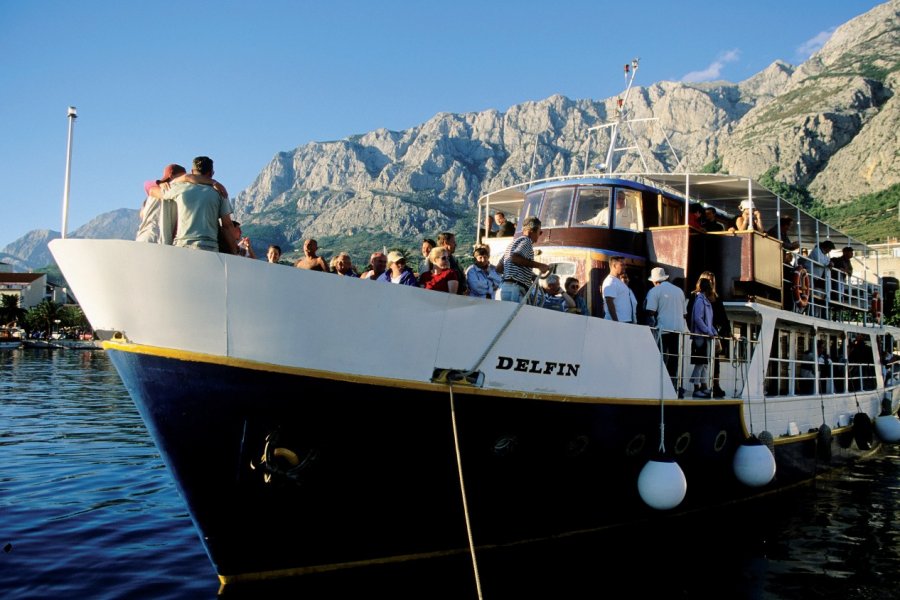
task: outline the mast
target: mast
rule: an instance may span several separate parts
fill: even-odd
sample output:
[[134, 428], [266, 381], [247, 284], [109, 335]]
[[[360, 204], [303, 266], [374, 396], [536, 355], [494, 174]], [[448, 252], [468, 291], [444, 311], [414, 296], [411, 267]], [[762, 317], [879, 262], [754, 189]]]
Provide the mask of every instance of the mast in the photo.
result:
[[631, 63], [624, 65], [624, 74], [627, 81], [627, 84], [624, 96], [617, 99], [617, 119], [612, 125], [610, 142], [605, 163], [607, 174], [612, 174], [612, 161], [616, 146], [617, 139], [619, 132], [619, 126], [626, 121], [626, 111], [625, 107], [639, 65], [639, 61], [636, 57]]

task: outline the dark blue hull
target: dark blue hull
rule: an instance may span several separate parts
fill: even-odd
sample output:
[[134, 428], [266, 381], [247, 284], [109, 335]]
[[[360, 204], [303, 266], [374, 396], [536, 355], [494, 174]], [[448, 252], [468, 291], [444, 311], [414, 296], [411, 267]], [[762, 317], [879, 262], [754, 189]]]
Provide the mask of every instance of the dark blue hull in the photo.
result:
[[[346, 380], [280, 372], [110, 349], [109, 353], [177, 483], [219, 576], [224, 582], [468, 551], [468, 542], [455, 451], [450, 392], [446, 386], [389, 386], [383, 381]], [[452, 388], [473, 539], [476, 546], [501, 545], [602, 528], [668, 514], [648, 507], [637, 492], [638, 473], [659, 450], [660, 408], [656, 403], [571, 402], [493, 396], [474, 388]], [[678, 511], [696, 509], [741, 499], [807, 479], [827, 464], [814, 438], [776, 446], [779, 469], [774, 482], [759, 490], [738, 483], [732, 469], [733, 456], [745, 437], [740, 402], [689, 401], [665, 405], [665, 448], [684, 470], [688, 492]]]

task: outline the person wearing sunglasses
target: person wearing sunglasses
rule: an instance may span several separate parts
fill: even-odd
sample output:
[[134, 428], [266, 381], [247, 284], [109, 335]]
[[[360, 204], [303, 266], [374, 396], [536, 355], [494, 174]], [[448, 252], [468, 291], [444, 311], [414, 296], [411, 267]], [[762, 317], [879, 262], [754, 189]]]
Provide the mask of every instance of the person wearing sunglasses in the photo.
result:
[[456, 294], [459, 288], [459, 283], [457, 271], [451, 267], [449, 250], [445, 246], [438, 245], [429, 253], [429, 260], [432, 266], [431, 270], [421, 274], [419, 278], [419, 286], [426, 289]]

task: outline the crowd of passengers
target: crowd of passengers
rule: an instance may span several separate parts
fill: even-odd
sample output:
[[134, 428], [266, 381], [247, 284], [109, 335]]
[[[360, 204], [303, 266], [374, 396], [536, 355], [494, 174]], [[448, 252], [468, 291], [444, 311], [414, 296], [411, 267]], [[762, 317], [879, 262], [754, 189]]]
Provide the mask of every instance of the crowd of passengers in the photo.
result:
[[837, 248], [831, 240], [822, 240], [810, 250], [802, 247], [790, 237], [794, 221], [793, 217], [786, 214], [780, 216], [778, 225], [765, 229], [761, 213], [753, 208], [749, 201], [745, 200], [740, 203], [740, 215], [733, 220], [724, 223], [715, 208], [694, 204], [689, 209], [689, 223], [692, 227], [707, 232], [756, 230], [781, 241], [784, 249], [783, 270], [785, 309], [795, 309], [802, 312], [810, 301], [809, 290], [798, 288], [803, 281], [794, 276], [804, 272], [811, 276], [810, 287], [829, 292], [832, 300], [841, 300], [845, 284], [853, 274], [854, 249], [849, 246], [842, 248], [839, 256], [832, 256]]
[[[491, 265], [488, 246], [479, 245], [473, 249], [473, 264], [463, 271], [455, 256], [456, 238], [452, 232], [441, 232], [435, 241], [429, 238], [422, 240], [420, 260], [415, 270], [407, 264], [407, 257], [397, 251], [373, 251], [363, 272], [357, 272], [348, 253], [340, 252], [328, 262], [319, 255], [316, 239], [304, 240], [302, 257], [293, 264], [296, 268], [321, 271], [354, 278], [367, 279], [489, 299], [518, 302], [533, 288], [536, 270], [543, 275], [539, 304], [548, 309], [584, 315], [589, 314], [578, 280], [569, 276], [562, 285], [557, 274], [547, 274], [551, 267], [534, 259], [534, 246], [542, 232], [540, 219], [531, 215], [522, 221], [522, 235], [511, 241], [497, 265]], [[709, 358], [726, 353], [731, 334], [727, 316], [716, 288], [715, 273], [702, 272], [689, 299], [685, 298], [682, 288], [669, 282], [665, 270], [654, 267], [648, 280], [653, 284], [640, 308], [628, 280], [623, 257], [614, 256], [609, 259], [610, 272], [601, 285], [602, 311], [606, 319], [629, 323], [644, 323], [656, 328], [667, 368], [675, 383], [682, 334], [689, 332], [692, 338], [691, 361], [694, 367], [691, 377], [694, 397], [721, 397], [726, 394], [718, 385], [718, 360]], [[208, 156], [195, 157], [191, 174], [178, 164], [166, 165], [161, 179], [145, 182], [147, 197], [140, 211], [141, 223], [136, 237], [138, 241], [165, 243], [193, 249], [218, 251], [256, 258], [250, 239], [242, 234], [240, 223], [231, 219], [231, 205], [225, 188], [213, 178], [213, 162]], [[835, 245], [826, 239], [809, 254], [809, 266], [815, 276], [824, 277], [824, 269], [828, 267], [852, 274], [852, 248], [845, 248], [840, 258], [828, 258]], [[781, 239], [786, 250], [785, 269], [804, 266], [800, 245], [788, 239], [792, 218], [784, 216], [779, 226], [766, 232]], [[689, 225], [708, 232], [725, 231], [715, 208], [689, 207]], [[741, 214], [729, 225], [728, 230], [764, 229], [760, 214], [746, 201], [741, 203]], [[499, 211], [493, 215], [494, 227], [486, 223], [487, 236], [512, 236], [516, 227]], [[272, 263], [280, 263], [282, 251], [277, 245], [270, 245], [265, 259]], [[708, 372], [709, 361], [714, 365], [711, 379]], [[679, 396], [685, 391], [678, 385]]]

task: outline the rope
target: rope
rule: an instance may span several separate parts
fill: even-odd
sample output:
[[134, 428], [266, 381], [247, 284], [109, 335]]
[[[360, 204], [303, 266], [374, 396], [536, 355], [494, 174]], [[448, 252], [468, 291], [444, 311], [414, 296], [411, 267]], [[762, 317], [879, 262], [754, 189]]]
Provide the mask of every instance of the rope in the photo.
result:
[[452, 386], [452, 384], [449, 384], [450, 406], [456, 457], [460, 487], [470, 553], [472, 561], [477, 593], [479, 600], [483, 599], [479, 572], [473, 538], [463, 475], [456, 417], [455, 402]]
[[471, 369], [459, 374], [458, 377], [463, 380], [475, 373], [479, 368], [484, 360], [516, 316], [521, 309], [527, 302], [529, 298], [538, 286], [539, 277], [535, 277], [530, 287], [523, 295], [513, 311], [502, 326]]
[[665, 354], [663, 350], [661, 339], [661, 333], [657, 329], [657, 337], [663, 362], [660, 366], [659, 396], [660, 402], [660, 442], [659, 451], [661, 454], [665, 454], [664, 439], [664, 384], [665, 378], [669, 376], [668, 369], [665, 362]]
[[[748, 397], [748, 413], [750, 424], [750, 431], [751, 435], [755, 435], [753, 424], [752, 409], [752, 399], [750, 395], [750, 390], [749, 386], [745, 383], [749, 381], [749, 377], [748, 370], [749, 368], [747, 360], [742, 363], [742, 373], [745, 382], [744, 385], [747, 385]], [[767, 428], [764, 423], [764, 430], [768, 429]], [[749, 360], [749, 350], [747, 359]]]

